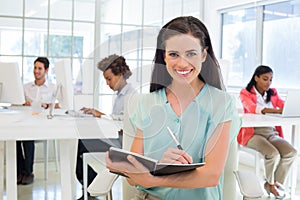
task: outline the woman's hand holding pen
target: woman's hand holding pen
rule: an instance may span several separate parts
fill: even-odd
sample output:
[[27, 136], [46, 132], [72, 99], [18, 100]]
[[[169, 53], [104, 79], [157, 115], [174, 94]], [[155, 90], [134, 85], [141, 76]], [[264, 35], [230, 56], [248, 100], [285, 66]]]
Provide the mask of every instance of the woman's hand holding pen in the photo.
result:
[[192, 157], [185, 152], [186, 151], [175, 148], [170, 148], [165, 152], [164, 152], [163, 156], [160, 160], [159, 162], [162, 163], [182, 164], [188, 164], [193, 163]]
[[167, 126], [167, 130], [171, 137], [173, 139], [177, 146], [177, 149], [173, 148], [169, 148], [164, 154], [162, 160], [161, 158], [160, 162], [168, 163], [181, 164], [189, 164], [193, 162], [192, 159], [192, 157], [187, 154], [183, 149], [172, 130], [171, 130], [169, 126]]

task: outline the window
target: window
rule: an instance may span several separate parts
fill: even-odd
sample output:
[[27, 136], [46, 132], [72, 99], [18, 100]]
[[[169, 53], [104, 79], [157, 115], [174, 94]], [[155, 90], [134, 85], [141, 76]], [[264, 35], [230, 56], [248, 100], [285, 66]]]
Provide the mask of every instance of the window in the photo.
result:
[[148, 92], [152, 63], [154, 55], [157, 34], [161, 26], [172, 18], [184, 15], [192, 15], [198, 17], [203, 13], [202, 3], [198, 0], [191, 0], [187, 1], [181, 0], [84, 0], [80, 1], [76, 0], [11, 0], [1, 4], [0, 11], [0, 61], [19, 61], [23, 82], [33, 81], [33, 61], [39, 56], [47, 56], [50, 61], [50, 67], [48, 77], [51, 81], [55, 82], [54, 62], [64, 58], [70, 60], [72, 71], [75, 94], [89, 95], [94, 94], [94, 106], [106, 113], [110, 113], [114, 94], [106, 85], [101, 72], [96, 69], [97, 62], [110, 54], [116, 53], [124, 56], [133, 73], [130, 82], [142, 92]]
[[245, 87], [250, 80], [255, 68], [260, 64], [269, 65], [274, 71], [273, 87], [283, 90], [290, 88], [300, 88], [300, 83], [299, 76], [300, 76], [298, 56], [300, 52], [300, 42], [298, 38], [300, 31], [300, 5], [299, 1], [284, 1], [284, 2], [239, 9], [238, 8], [231, 11], [222, 13], [222, 58], [229, 60], [232, 66], [229, 76], [228, 87]]
[[255, 24], [256, 16], [256, 10], [252, 8], [225, 13], [223, 15], [223, 32], [222, 43], [222, 58], [228, 60], [232, 63], [227, 85], [232, 86], [236, 86], [243, 85], [243, 83], [249, 79], [249, 74], [251, 74], [255, 61], [255, 38], [256, 22]]
[[1, 18], [0, 16], [0, 25], [1, 29], [0, 36], [0, 54], [3, 55], [21, 55], [22, 51], [22, 27], [21, 29], [22, 24], [22, 20], [3, 17]]
[[[84, 87], [86, 91], [93, 91], [93, 87], [88, 80], [86, 85], [82, 83], [82, 77], [86, 77], [86, 71], [81, 69], [86, 63], [90, 63], [90, 59], [94, 59], [95, 39], [95, 0], [75, 1], [77, 0], [63, 1], [37, 0], [33, 1], [29, 0], [11, 0], [1, 4], [0, 13], [0, 61], [7, 62], [18, 61], [24, 83], [28, 82], [33, 80], [33, 61], [39, 56], [45, 56], [49, 58], [50, 66], [48, 77], [49, 81], [55, 81], [54, 62], [63, 59], [70, 59], [71, 63], [75, 93], [82, 93]], [[22, 12], [24, 4], [25, 12]], [[89, 76], [93, 81], [93, 76]]]
[[274, 73], [273, 86], [275, 87], [292, 88], [300, 88], [300, 80], [299, 78], [300, 74], [299, 67], [300, 43], [299, 39], [300, 29], [300, 3], [294, 4], [291, 2], [285, 2], [264, 6], [264, 20], [263, 27], [264, 25], [263, 40], [263, 49], [262, 56], [263, 54], [263, 59], [262, 63], [269, 65], [273, 69]]

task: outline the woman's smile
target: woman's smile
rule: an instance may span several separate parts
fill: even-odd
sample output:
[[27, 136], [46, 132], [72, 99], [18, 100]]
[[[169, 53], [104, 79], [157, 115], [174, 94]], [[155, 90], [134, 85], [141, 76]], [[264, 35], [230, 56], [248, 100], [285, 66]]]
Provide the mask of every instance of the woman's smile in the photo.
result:
[[183, 76], [186, 76], [190, 74], [193, 70], [194, 69], [189, 69], [191, 70], [176, 70], [177, 73]]

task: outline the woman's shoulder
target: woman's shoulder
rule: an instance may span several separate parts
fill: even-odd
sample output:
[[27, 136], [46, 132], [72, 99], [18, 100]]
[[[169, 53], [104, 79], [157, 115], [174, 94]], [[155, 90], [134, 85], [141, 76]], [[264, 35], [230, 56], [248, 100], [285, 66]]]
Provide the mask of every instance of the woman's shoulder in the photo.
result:
[[140, 95], [139, 102], [143, 104], [143, 105], [156, 104], [163, 102], [164, 96], [164, 92], [165, 90], [163, 89], [158, 90], [153, 92], [140, 94], [138, 95]]
[[255, 91], [254, 86], [250, 89], [250, 91], [246, 89], [248, 88], [242, 88], [240, 92], [241, 93], [248, 93], [255, 94]]
[[205, 108], [209, 108], [212, 104], [214, 108], [218, 108], [220, 109], [229, 105], [231, 105], [234, 100], [233, 96], [231, 95], [227, 92], [214, 87], [209, 85], [207, 85], [202, 97], [199, 98], [199, 103]]
[[202, 107], [206, 112], [210, 114], [215, 121], [219, 121], [218, 120], [222, 121], [225, 119], [233, 119], [235, 115], [236, 117], [237, 115], [237, 111], [234, 96], [225, 91], [216, 88], [211, 86], [207, 86], [207, 92], [205, 92], [205, 99], [199, 101]]
[[207, 89], [208, 93], [211, 98], [215, 99], [219, 97], [230, 98], [232, 98], [232, 96], [227, 92], [223, 90], [221, 90], [217, 88], [210, 85], [206, 84], [207, 85]]
[[249, 93], [249, 92], [246, 88], [242, 88], [240, 92], [241, 93]]
[[256, 92], [253, 86], [249, 92], [246, 88], [241, 89], [240, 94], [242, 96], [255, 96], [256, 98]]
[[277, 94], [277, 89], [275, 88], [270, 88], [270, 90], [272, 90], [274, 94]]
[[156, 100], [154, 101], [160, 100], [164, 98], [165, 89], [163, 88], [164, 89], [159, 89], [159, 90], [144, 94], [143, 95], [143, 99], [146, 100], [151, 101]]

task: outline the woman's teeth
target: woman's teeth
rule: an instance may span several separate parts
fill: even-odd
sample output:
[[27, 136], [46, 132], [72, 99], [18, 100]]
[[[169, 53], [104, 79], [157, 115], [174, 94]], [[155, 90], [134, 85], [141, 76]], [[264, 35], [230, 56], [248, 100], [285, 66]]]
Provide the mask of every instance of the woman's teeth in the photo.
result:
[[178, 73], [182, 75], [188, 74], [191, 70], [179, 71], [177, 69], [177, 73]]

